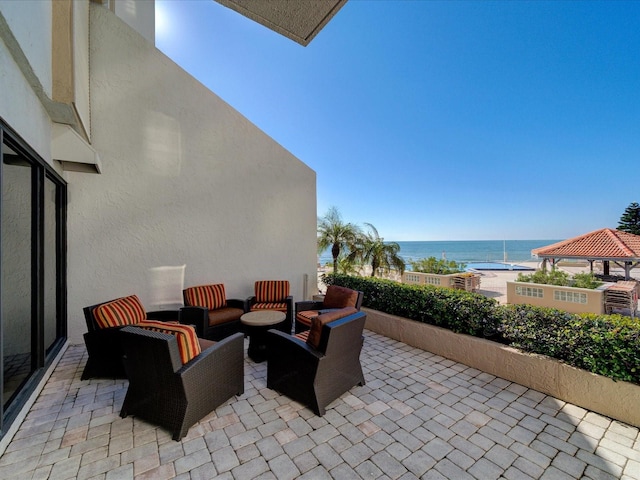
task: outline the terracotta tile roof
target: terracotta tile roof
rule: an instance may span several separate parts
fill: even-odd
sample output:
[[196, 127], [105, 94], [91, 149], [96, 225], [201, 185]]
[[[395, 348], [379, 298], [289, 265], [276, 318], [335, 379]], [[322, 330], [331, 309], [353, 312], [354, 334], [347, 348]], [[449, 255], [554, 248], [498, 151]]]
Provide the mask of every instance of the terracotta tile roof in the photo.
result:
[[532, 250], [532, 254], [542, 257], [559, 258], [573, 258], [606, 259], [636, 261], [640, 260], [640, 236], [613, 229], [605, 228], [550, 245]]

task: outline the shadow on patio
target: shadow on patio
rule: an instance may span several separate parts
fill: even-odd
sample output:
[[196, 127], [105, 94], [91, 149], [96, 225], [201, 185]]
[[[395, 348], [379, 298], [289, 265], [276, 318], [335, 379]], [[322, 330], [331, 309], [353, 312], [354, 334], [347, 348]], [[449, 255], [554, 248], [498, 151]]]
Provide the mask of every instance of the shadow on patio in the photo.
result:
[[245, 395], [228, 401], [194, 426], [180, 443], [172, 440], [168, 432], [135, 418], [120, 419], [119, 412], [126, 389], [126, 381], [99, 380], [79, 381], [87, 356], [83, 345], [70, 345], [0, 460], [0, 478], [101, 479], [151, 478], [304, 479], [397, 479], [640, 479], [640, 435], [637, 429], [510, 382], [365, 330], [365, 343], [361, 357], [367, 385], [355, 388], [332, 403], [324, 417], [316, 417], [310, 410], [266, 388], [266, 363], [257, 364], [245, 359]]

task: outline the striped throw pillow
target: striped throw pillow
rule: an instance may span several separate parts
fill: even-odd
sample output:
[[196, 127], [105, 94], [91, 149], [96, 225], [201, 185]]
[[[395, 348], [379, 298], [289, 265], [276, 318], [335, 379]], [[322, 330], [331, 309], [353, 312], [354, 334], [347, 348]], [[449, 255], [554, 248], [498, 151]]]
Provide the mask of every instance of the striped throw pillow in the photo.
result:
[[289, 294], [290, 287], [289, 285], [289, 281], [275, 280], [270, 281], [255, 281], [255, 289], [256, 303], [281, 303]]
[[224, 284], [212, 284], [187, 288], [185, 291], [185, 303], [189, 306], [195, 306], [204, 307], [210, 310], [215, 310], [226, 306], [226, 298]]
[[106, 328], [136, 324], [146, 319], [146, 312], [139, 299], [136, 295], [131, 295], [100, 305], [93, 310], [93, 314], [97, 324], [101, 328]]
[[182, 363], [185, 364], [201, 353], [201, 348], [195, 330], [192, 326], [149, 320], [139, 322], [136, 326], [142, 328], [162, 333], [170, 334], [176, 337]]

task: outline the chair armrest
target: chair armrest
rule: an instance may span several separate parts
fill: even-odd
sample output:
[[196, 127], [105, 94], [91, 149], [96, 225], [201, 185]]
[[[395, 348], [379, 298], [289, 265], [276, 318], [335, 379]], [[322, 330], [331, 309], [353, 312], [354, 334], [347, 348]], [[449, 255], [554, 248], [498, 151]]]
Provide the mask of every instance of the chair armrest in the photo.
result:
[[178, 319], [180, 324], [187, 325], [191, 325], [195, 326], [197, 336], [201, 338], [205, 338], [205, 334], [209, 324], [208, 309], [202, 307], [188, 306], [180, 309]]
[[179, 321], [179, 310], [160, 310], [156, 311], [150, 311], [146, 312], [146, 318], [150, 320], [154, 320], [166, 322], [169, 321]]
[[227, 378], [231, 377], [231, 381], [238, 380], [234, 377], [242, 378], [244, 366], [244, 335], [241, 333], [236, 333], [216, 343], [199, 354], [200, 355], [182, 367], [177, 372], [186, 388], [202, 388], [202, 380], [206, 379], [208, 385], [212, 386], [224, 382]]
[[249, 307], [255, 303], [256, 303], [256, 296], [254, 295], [247, 297], [247, 299], [245, 300], [248, 307]]
[[294, 336], [275, 329], [269, 329], [267, 337], [268, 348], [267, 349], [269, 361], [273, 358], [284, 358], [286, 362], [295, 363], [294, 358], [309, 357], [320, 359], [325, 355], [314, 349], [302, 340]]
[[237, 308], [241, 308], [245, 313], [248, 311], [248, 303], [247, 299], [228, 299], [226, 300], [228, 308], [229, 307]]
[[295, 307], [295, 309], [296, 313], [302, 311], [314, 310], [318, 310], [322, 309], [323, 305], [323, 301], [299, 301], [301, 302], [296, 302]]

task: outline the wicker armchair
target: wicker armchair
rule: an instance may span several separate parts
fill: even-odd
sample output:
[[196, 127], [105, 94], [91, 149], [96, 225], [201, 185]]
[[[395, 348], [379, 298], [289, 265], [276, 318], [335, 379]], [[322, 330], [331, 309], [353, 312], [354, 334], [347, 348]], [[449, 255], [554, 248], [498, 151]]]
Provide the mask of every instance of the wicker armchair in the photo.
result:
[[129, 415], [134, 415], [172, 431], [173, 439], [178, 441], [184, 437], [191, 426], [233, 396], [244, 394], [243, 368], [244, 364], [243, 335], [239, 332], [217, 343], [201, 339], [199, 343], [210, 346], [183, 365], [176, 336], [129, 325], [121, 330], [121, 340], [124, 352], [124, 364], [129, 381], [129, 385], [120, 414], [124, 418]]
[[327, 405], [356, 385], [364, 385], [365, 381], [359, 357], [363, 344], [363, 331], [366, 318], [366, 314], [352, 307], [326, 313], [313, 320], [311, 329], [295, 336], [275, 330], [269, 330], [268, 347], [267, 387], [283, 394], [310, 407], [319, 416], [324, 415]]
[[[88, 355], [88, 359], [80, 379], [84, 380], [96, 377], [101, 378], [126, 378], [125, 372], [122, 362], [123, 351], [120, 344], [119, 335], [121, 329], [128, 324], [133, 324], [143, 320], [178, 321], [179, 312], [170, 310], [162, 311], [145, 311], [137, 296], [133, 295], [127, 297], [123, 297], [83, 308], [84, 315], [88, 331], [83, 335]], [[104, 312], [112, 305], [111, 312]]]
[[363, 300], [363, 292], [336, 285], [330, 285], [327, 290], [323, 301], [301, 301], [295, 303], [295, 334], [310, 329], [312, 319], [322, 313], [337, 309], [349, 307], [353, 307], [360, 311]]
[[255, 291], [253, 296], [251, 296], [247, 299], [248, 305], [248, 311], [265, 310], [275, 310], [284, 312], [286, 316], [285, 321], [279, 329], [286, 333], [290, 333], [292, 328], [293, 318], [293, 296], [290, 295], [290, 285], [289, 281], [283, 280], [265, 280], [261, 281], [256, 281], [254, 287]]
[[192, 287], [183, 290], [184, 307], [180, 310], [180, 323], [194, 325], [199, 337], [217, 341], [242, 331], [241, 316], [248, 311], [247, 299], [226, 299], [224, 284], [212, 284]]

